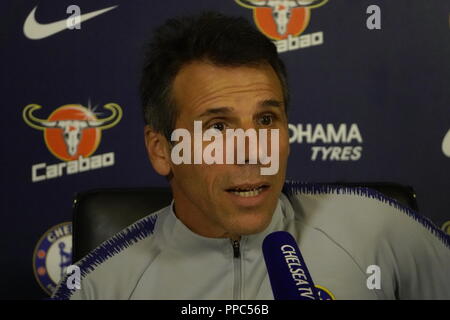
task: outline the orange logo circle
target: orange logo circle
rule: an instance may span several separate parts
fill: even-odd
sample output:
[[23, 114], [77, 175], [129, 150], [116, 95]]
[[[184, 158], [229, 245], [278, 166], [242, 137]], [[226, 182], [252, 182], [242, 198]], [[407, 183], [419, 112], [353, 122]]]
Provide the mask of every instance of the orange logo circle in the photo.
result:
[[310, 8], [293, 8], [287, 11], [281, 5], [276, 12], [274, 9], [269, 7], [259, 8], [254, 8], [253, 11], [254, 19], [256, 24], [262, 33], [271, 39], [278, 40], [286, 39], [289, 35], [293, 36], [297, 36], [303, 32], [309, 24], [310, 16]]
[[101, 129], [89, 126], [89, 121], [96, 121], [97, 119], [94, 113], [90, 110], [80, 105], [64, 105], [55, 110], [48, 118], [48, 122], [57, 122], [59, 126], [52, 128], [47, 128], [43, 131], [46, 144], [49, 150], [58, 158], [65, 161], [76, 160], [81, 156], [85, 158], [94, 153], [100, 143], [101, 135]]
[[111, 112], [109, 116], [98, 120], [94, 111], [95, 111], [77, 104], [72, 104], [64, 105], [58, 108], [50, 115], [48, 119], [43, 119], [35, 116], [34, 112], [42, 108], [39, 104], [30, 104], [25, 107], [22, 114], [25, 122], [33, 128], [44, 131], [44, 136], [45, 142], [50, 152], [56, 157], [65, 161], [77, 160], [81, 157], [86, 158], [95, 152], [100, 142], [102, 130], [108, 129], [115, 126], [122, 119], [122, 111], [120, 106], [114, 103], [109, 103], [102, 106]]

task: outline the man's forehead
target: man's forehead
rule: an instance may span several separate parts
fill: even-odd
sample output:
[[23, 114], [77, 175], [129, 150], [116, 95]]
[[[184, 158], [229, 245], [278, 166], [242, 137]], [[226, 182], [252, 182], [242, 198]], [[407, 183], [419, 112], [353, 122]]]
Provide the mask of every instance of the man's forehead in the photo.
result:
[[258, 100], [266, 100], [283, 101], [281, 84], [275, 72], [269, 64], [263, 64], [248, 66], [220, 66], [204, 61], [197, 61], [188, 64], [182, 67], [176, 77], [173, 84], [173, 94], [177, 105], [189, 110], [193, 112], [203, 106], [210, 105], [228, 99], [237, 99], [241, 96], [255, 95], [256, 100], [260, 96], [266, 96]]
[[[237, 110], [234, 107], [230, 106], [210, 106], [212, 107], [205, 108], [205, 110], [196, 116], [200, 118], [203, 117], [211, 116], [216, 115], [228, 115], [233, 113]], [[273, 99], [264, 99], [257, 102], [256, 106], [262, 108], [269, 108], [274, 107], [272, 108], [282, 109], [284, 105], [282, 101]]]

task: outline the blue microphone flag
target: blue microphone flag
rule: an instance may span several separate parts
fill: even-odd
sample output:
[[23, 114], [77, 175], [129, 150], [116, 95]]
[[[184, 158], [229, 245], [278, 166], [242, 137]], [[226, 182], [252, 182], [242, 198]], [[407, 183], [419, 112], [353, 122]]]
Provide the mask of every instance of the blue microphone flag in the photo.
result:
[[263, 253], [273, 293], [275, 300], [319, 300], [317, 292], [312, 279], [300, 251], [296, 241], [290, 233], [283, 231], [270, 233], [263, 241]]

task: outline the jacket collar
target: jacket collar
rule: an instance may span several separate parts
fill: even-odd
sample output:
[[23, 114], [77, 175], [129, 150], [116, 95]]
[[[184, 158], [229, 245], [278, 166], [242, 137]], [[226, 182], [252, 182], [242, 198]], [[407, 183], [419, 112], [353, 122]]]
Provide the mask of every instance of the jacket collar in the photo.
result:
[[[201, 249], [206, 250], [218, 250], [232, 252], [231, 240], [228, 238], [210, 238], [202, 236], [192, 231], [180, 220], [176, 216], [173, 209], [174, 205], [174, 200], [168, 208], [167, 215], [162, 227], [164, 240], [165, 244], [179, 250], [193, 251], [197, 252]], [[286, 197], [282, 193], [279, 199], [271, 221], [268, 227], [260, 233], [250, 235], [242, 236], [240, 242], [244, 250], [253, 249], [257, 249], [261, 250], [263, 240], [269, 233], [276, 231], [284, 230], [290, 217], [286, 217], [285, 202], [281, 199]]]

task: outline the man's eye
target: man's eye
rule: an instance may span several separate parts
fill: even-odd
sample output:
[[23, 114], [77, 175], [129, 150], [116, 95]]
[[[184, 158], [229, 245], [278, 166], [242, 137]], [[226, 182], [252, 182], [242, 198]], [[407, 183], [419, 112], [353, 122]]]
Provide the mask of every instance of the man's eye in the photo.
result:
[[220, 131], [224, 131], [226, 127], [225, 123], [221, 122], [217, 122], [210, 126], [210, 128], [212, 128]]
[[268, 126], [270, 126], [273, 122], [273, 116], [271, 115], [263, 115], [260, 119], [259, 121], [261, 125]]

